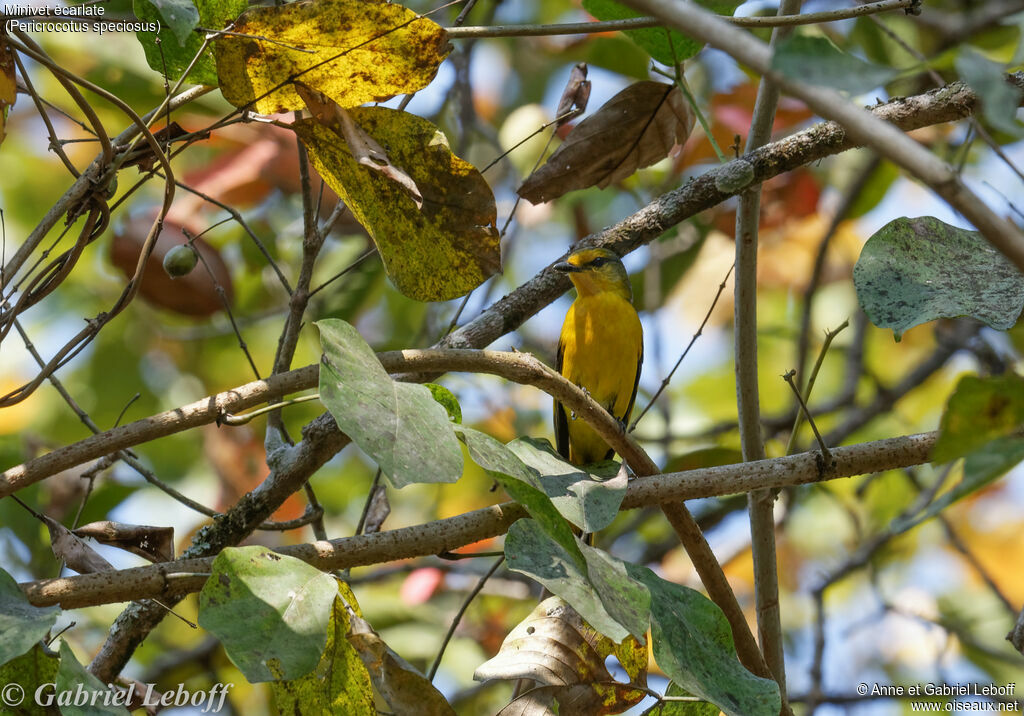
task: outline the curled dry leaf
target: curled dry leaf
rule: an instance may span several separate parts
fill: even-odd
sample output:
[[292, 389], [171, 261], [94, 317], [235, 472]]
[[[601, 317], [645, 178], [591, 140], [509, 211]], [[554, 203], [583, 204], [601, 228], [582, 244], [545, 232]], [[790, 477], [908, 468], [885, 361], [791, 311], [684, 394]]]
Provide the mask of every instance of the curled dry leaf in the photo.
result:
[[110, 521], [99, 521], [84, 525], [72, 531], [76, 537], [90, 537], [103, 544], [108, 544], [133, 553], [153, 562], [172, 561], [174, 556], [173, 537], [173, 527], [165, 527], [128, 524]]
[[419, 210], [423, 208], [423, 198], [414, 180], [404, 171], [391, 163], [384, 148], [372, 137], [360, 128], [345, 109], [332, 101], [325, 95], [299, 82], [295, 82], [296, 90], [305, 102], [308, 109], [319, 122], [341, 136], [345, 141], [358, 164], [365, 166], [396, 182], [407, 191]]
[[570, 74], [569, 79], [561, 97], [556, 112], [557, 126], [561, 127], [567, 122], [585, 112], [591, 91], [591, 82], [586, 80], [588, 69], [586, 64], [581, 62], [576, 64]]
[[595, 113], [578, 124], [544, 165], [532, 174], [517, 191], [519, 195], [535, 204], [552, 200], [570, 191], [595, 186], [603, 189], [666, 157], [674, 145], [685, 141], [694, 126], [694, 114], [678, 88], [664, 83], [644, 81], [629, 86], [610, 100]]
[[86, 543], [60, 523], [44, 515], [39, 515], [40, 519], [46, 524], [51, 538], [51, 547], [55, 556], [64, 562], [66, 566], [81, 574], [87, 574], [97, 572], [113, 571], [114, 567]]
[[370, 534], [379, 532], [383, 523], [389, 515], [391, 511], [387, 493], [387, 487], [383, 484], [377, 484], [372, 493], [366, 515], [364, 526], [364, 534]]
[[[165, 218], [163, 229], [143, 270], [140, 294], [147, 302], [178, 314], [195, 317], [207, 317], [224, 308], [217, 290], [218, 285], [222, 288], [229, 303], [233, 296], [233, 286], [228, 268], [217, 250], [200, 238], [196, 238], [192, 244], [210, 270], [201, 265], [186, 275], [173, 280], [163, 269], [163, 258], [173, 247], [188, 243], [181, 226]], [[115, 230], [110, 250], [110, 259], [128, 278], [134, 275], [144, 239], [148, 232], [155, 213], [145, 213], [130, 218]]]
[[[474, 680], [501, 679], [530, 679], [542, 685], [509, 704], [501, 713], [505, 716], [548, 713], [553, 702], [558, 701], [558, 713], [588, 715], [621, 713], [644, 698], [647, 692], [635, 687], [646, 685], [647, 647], [630, 635], [619, 645], [590, 627], [572, 607], [557, 596], [545, 600], [509, 633], [497, 655], [480, 666], [474, 674]], [[605, 659], [614, 653], [631, 678], [629, 685], [615, 681], [605, 665]]]

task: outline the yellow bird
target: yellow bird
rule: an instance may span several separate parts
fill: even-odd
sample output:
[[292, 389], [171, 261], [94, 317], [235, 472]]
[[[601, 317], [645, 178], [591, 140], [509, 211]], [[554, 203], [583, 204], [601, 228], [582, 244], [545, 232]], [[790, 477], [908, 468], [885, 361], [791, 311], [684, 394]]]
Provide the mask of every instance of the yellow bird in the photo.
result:
[[[568, 274], [577, 291], [577, 297], [567, 313], [560, 336], [557, 357], [557, 369], [566, 378], [585, 390], [613, 416], [624, 423], [628, 420], [635, 400], [643, 356], [642, 326], [632, 302], [632, 290], [625, 268], [617, 255], [610, 250], [599, 248], [575, 250], [565, 261], [554, 264], [554, 269]], [[610, 458], [614, 452], [583, 419], [578, 419], [557, 400], [554, 404], [554, 425], [558, 452], [571, 463], [580, 466]]]

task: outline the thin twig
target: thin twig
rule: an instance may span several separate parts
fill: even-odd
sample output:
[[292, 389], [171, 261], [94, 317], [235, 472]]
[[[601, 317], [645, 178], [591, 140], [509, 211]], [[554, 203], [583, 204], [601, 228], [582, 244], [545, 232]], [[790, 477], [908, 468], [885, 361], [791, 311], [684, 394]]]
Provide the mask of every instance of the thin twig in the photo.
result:
[[802, 396], [794, 381], [795, 370], [790, 370], [781, 377], [788, 383], [792, 390], [796, 399], [800, 405], [803, 414], [810, 425], [813, 431], [819, 446], [826, 468], [832, 464], [832, 460], [831, 453], [821, 436]]
[[[665, 26], [664, 20], [654, 17], [637, 17], [620, 20], [558, 24], [538, 24], [454, 27], [446, 28], [449, 36], [454, 39], [500, 37], [543, 36], [599, 33]], [[740, 27], [759, 28], [788, 27], [837, 21], [900, 9], [907, 9], [920, 4], [920, 0], [884, 0], [877, 2], [843, 9], [788, 16], [762, 17], [723, 17], [722, 19]]]

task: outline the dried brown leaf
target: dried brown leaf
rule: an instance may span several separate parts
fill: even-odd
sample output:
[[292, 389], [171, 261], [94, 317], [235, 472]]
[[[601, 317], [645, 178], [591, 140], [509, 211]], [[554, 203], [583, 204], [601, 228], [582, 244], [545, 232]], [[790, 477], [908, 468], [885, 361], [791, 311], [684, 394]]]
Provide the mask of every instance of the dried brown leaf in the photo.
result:
[[[631, 668], [639, 653], [646, 655], [646, 646], [631, 636], [619, 645], [589, 626], [574, 609], [557, 596], [544, 601], [509, 633], [496, 656], [479, 667], [474, 674], [475, 680], [500, 679], [530, 679], [542, 685], [513, 702], [501, 712], [502, 716], [530, 716], [551, 713], [551, 703], [558, 701], [558, 714], [612, 714], [624, 711], [644, 698], [645, 692], [635, 686], [645, 684], [646, 670]], [[605, 657], [614, 653], [634, 676], [631, 684], [615, 682], [605, 665]]]
[[108, 544], [133, 553], [153, 562], [171, 561], [174, 557], [173, 535], [174, 531], [172, 527], [165, 527], [128, 524], [110, 521], [99, 521], [85, 525], [73, 530], [73, 534], [79, 537], [90, 537], [103, 544]]
[[573, 68], [565, 89], [560, 99], [556, 112], [557, 126], [560, 127], [567, 122], [585, 112], [591, 89], [591, 82], [586, 79], [588, 70], [586, 63], [577, 63]]
[[389, 515], [391, 511], [386, 488], [383, 484], [377, 484], [371, 497], [364, 524], [364, 534], [370, 534], [378, 532], [384, 521]]
[[66, 564], [66, 566], [81, 574], [87, 574], [97, 572], [113, 571], [114, 567], [80, 538], [76, 536], [62, 524], [44, 515], [40, 515], [40, 519], [46, 524], [51, 538], [51, 547], [55, 556]]
[[592, 115], [578, 124], [544, 165], [528, 177], [518, 191], [519, 195], [535, 204], [552, 200], [570, 191], [596, 186], [602, 189], [631, 175], [639, 169], [653, 164], [667, 156], [675, 144], [684, 142], [693, 128], [695, 116], [679, 89], [671, 85], [643, 80], [628, 87], [616, 95]]

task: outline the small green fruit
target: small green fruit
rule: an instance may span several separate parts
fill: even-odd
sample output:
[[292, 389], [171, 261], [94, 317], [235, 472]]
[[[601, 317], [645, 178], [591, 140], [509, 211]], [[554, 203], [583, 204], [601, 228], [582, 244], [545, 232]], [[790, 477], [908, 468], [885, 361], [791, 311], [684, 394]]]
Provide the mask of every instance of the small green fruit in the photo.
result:
[[198, 261], [198, 256], [194, 248], [188, 245], [177, 245], [168, 251], [163, 258], [163, 267], [168, 276], [173, 279], [187, 275], [193, 270]]

